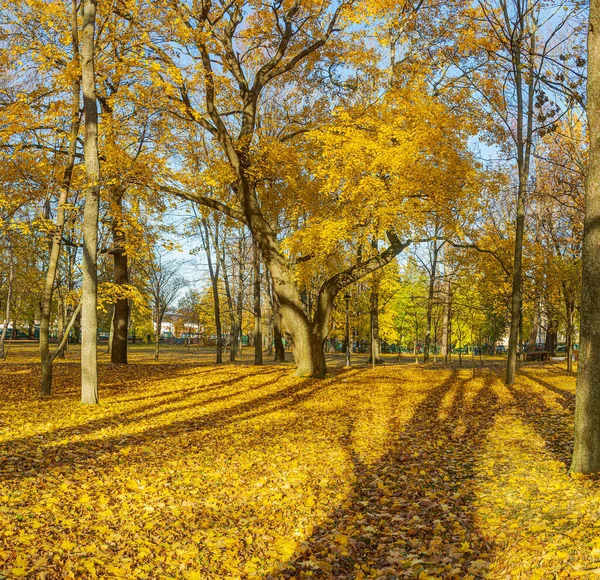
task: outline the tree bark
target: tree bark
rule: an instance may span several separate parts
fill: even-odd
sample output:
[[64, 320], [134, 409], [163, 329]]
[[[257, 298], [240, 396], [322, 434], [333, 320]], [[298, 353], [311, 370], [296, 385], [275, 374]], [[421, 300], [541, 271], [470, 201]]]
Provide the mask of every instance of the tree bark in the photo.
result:
[[[113, 251], [112, 249], [114, 272], [114, 284], [124, 286], [129, 284], [129, 276], [128, 259], [125, 247], [125, 234], [122, 221], [122, 204], [123, 196], [116, 193], [113, 197], [113, 209], [114, 213], [112, 223]], [[115, 301], [112, 326], [113, 336], [111, 350], [111, 362], [115, 364], [128, 364], [128, 333], [129, 311], [129, 301], [127, 297], [120, 297]]]
[[442, 353], [444, 357], [444, 362], [448, 364], [451, 354], [451, 328], [452, 292], [450, 280], [448, 276], [445, 286], [443, 325], [442, 336]]
[[275, 351], [274, 362], [285, 362], [285, 349], [283, 341], [283, 333], [280, 308], [279, 301], [275, 293], [273, 291], [273, 323], [274, 345]]
[[574, 325], [574, 316], [575, 306], [572, 300], [565, 296], [566, 332], [566, 346], [567, 372], [572, 374], [573, 368], [573, 347]]
[[[63, 339], [65, 332], [65, 326], [66, 310], [64, 301], [62, 297], [63, 296], [59, 296], [58, 311], [58, 342], [59, 346], [63, 341]], [[65, 347], [59, 348], [56, 357], [57, 358], [65, 359]]]
[[155, 351], [154, 359], [157, 363], [159, 359], [159, 343], [161, 334], [162, 318], [160, 311], [160, 305], [157, 300], [155, 306], [156, 310], [155, 317]]
[[430, 355], [431, 339], [432, 316], [433, 312], [433, 304], [435, 289], [435, 285], [437, 270], [437, 265], [439, 249], [436, 238], [433, 241], [433, 249], [430, 275], [429, 280], [426, 319], [426, 324], [424, 346], [424, 357], [423, 362], [425, 363], [429, 362]]
[[274, 301], [271, 282], [267, 271], [266, 276], [266, 284], [267, 294], [269, 298], [270, 308], [270, 313], [268, 321], [268, 326], [266, 340], [266, 353], [268, 357], [273, 356], [274, 352], [273, 350], [274, 330]]
[[81, 403], [86, 404], [98, 404], [97, 357], [97, 254], [100, 184], [100, 171], [98, 147], [98, 116], [95, 85], [95, 44], [96, 0], [83, 0], [83, 21], [81, 50], [82, 60], [82, 83], [84, 102], [85, 131], [84, 136], [84, 157], [86, 173], [86, 188], [83, 224], [82, 296], [82, 314], [81, 318], [82, 336], [81, 359]]
[[221, 251], [217, 253], [218, 260], [220, 261], [225, 289], [230, 323], [230, 362], [234, 362], [236, 360], [237, 346], [237, 338], [236, 323], [234, 305], [229, 276], [226, 266], [225, 259], [225, 242], [221, 246]]
[[539, 327], [540, 319], [540, 312], [539, 301], [535, 300], [532, 323], [529, 338], [527, 352], [529, 353], [534, 351], [536, 346]]
[[11, 318], [12, 298], [14, 282], [14, 257], [13, 252], [12, 243], [9, 239], [9, 266], [8, 285], [5, 309], [4, 325], [1, 333], [0, 334], [0, 359], [5, 360], [5, 354], [4, 345], [9, 324], [10, 324]]
[[238, 249], [239, 253], [238, 268], [237, 295], [236, 304], [236, 339], [239, 346], [239, 354], [241, 360], [243, 357], [243, 318], [244, 296], [244, 266], [245, 262], [244, 257], [244, 241], [241, 229], [239, 235]]
[[220, 302], [218, 282], [220, 263], [218, 256], [219, 252], [218, 239], [218, 224], [215, 224], [214, 243], [217, 259], [214, 265], [212, 259], [210, 242], [210, 238], [207, 219], [203, 218], [202, 223], [204, 235], [201, 235], [207, 259], [212, 288], [214, 307], [214, 312], [216, 335], [216, 364], [222, 364], [222, 357], [223, 347]]
[[[518, 177], [518, 184], [516, 210], [512, 289], [511, 298], [511, 316], [505, 384], [510, 385], [514, 384], [518, 351], [519, 333], [521, 318], [522, 294], [522, 260], [525, 218], [525, 203], [529, 174], [533, 133], [534, 95], [534, 89], [535, 76], [531, 65], [527, 80], [523, 78], [522, 45], [525, 38], [525, 26], [524, 19], [527, 15], [520, 18], [518, 22], [514, 24], [513, 37], [510, 48], [512, 59], [517, 106], [516, 146]], [[532, 31], [529, 40], [530, 44], [527, 48], [530, 59], [534, 59], [536, 36]], [[524, 93], [527, 87], [527, 103], [525, 103]]]
[[111, 354], [112, 353], [112, 349], [114, 337], [114, 326], [115, 308], [113, 304], [110, 327], [109, 336], [106, 353]]
[[258, 246], [255, 240], [253, 239], [252, 249], [253, 253], [253, 272], [254, 294], [254, 365], [263, 365], [262, 325], [261, 308], [261, 286], [260, 255]]
[[600, 246], [600, 0], [591, 0], [588, 35], [588, 77], [587, 92], [589, 139], [589, 165], [586, 188], [582, 264], [582, 288], [580, 342], [580, 355], [577, 380], [575, 414], [575, 438], [571, 472], [576, 473], [588, 474], [600, 471], [600, 254], [599, 250]]
[[369, 310], [370, 318], [370, 328], [369, 353], [368, 363], [372, 364], [374, 359], [375, 364], [379, 364], [382, 362], [381, 355], [381, 346], [379, 332], [379, 295], [380, 283], [379, 279], [375, 276], [370, 295], [370, 306]]
[[[49, 345], [49, 331], [54, 287], [61, 249], [66, 213], [64, 207], [68, 200], [73, 170], [75, 165], [77, 148], [77, 139], [80, 128], [80, 104], [81, 78], [77, 75], [72, 84], [72, 92], [71, 119], [69, 143], [69, 153], [67, 163], [64, 169], [60, 191], [58, 199], [56, 220], [51, 244], [49, 260], [44, 285], [41, 305], [39, 346], [40, 350], [41, 372], [41, 397], [50, 396], [52, 385], [52, 358]], [[79, 44], [77, 14], [77, 0], [72, 0], [71, 13], [71, 41], [73, 53], [72, 62], [73, 70], [79, 70]], [[63, 357], [64, 357], [64, 349], [60, 349]]]
[[557, 340], [558, 334], [557, 329], [558, 325], [556, 319], [550, 318], [548, 321], [548, 327], [546, 335], [545, 348], [550, 354], [551, 357], [555, 356], [556, 352]]

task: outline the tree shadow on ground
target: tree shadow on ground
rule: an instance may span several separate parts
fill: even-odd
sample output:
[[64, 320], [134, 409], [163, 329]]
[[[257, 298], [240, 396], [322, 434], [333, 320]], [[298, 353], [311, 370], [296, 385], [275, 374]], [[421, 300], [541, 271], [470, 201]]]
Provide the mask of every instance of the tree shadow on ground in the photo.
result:
[[[498, 379], [488, 372], [476, 392], [470, 378], [461, 378], [455, 369], [447, 380], [432, 389], [423, 401], [416, 406], [413, 416], [405, 426], [397, 428], [391, 450], [374, 465], [365, 464], [350, 447], [350, 436], [345, 443], [353, 460], [355, 481], [352, 492], [339, 509], [332, 513], [300, 547], [285, 569], [272, 571], [267, 578], [331, 577], [338, 578], [354, 578], [362, 570], [367, 577], [387, 578], [418, 577], [423, 570], [445, 578], [463, 578], [470, 573], [477, 577], [487, 569], [492, 549], [478, 530], [474, 518], [474, 465], [500, 405], [492, 384]], [[401, 395], [393, 399], [402, 405]]]
[[[98, 365], [98, 377], [100, 397], [116, 395], [133, 389], [142, 388], [150, 382], [171, 379], [186, 375], [191, 372], [197, 377], [216, 373], [222, 367], [207, 366], [191, 363], [169, 364], [143, 364], [115, 365], [109, 363]], [[15, 401], [22, 402], [40, 399], [39, 391], [41, 382], [41, 367], [39, 363], [6, 363], [2, 368], [0, 374], [0, 387], [2, 391], [2, 402]], [[80, 364], [76, 362], [65, 362], [54, 366], [52, 396], [46, 400], [79, 399], [79, 393], [75, 386], [80, 384]]]
[[[556, 386], [549, 382], [542, 379], [527, 371], [520, 369], [519, 373], [540, 386], [549, 390], [559, 396], [559, 398], [555, 398], [556, 402], [560, 404], [564, 409], [573, 412], [575, 407], [575, 393]], [[564, 371], [561, 375], [565, 376]], [[558, 374], [554, 370], [554, 374]]]
[[[515, 401], [519, 415], [524, 422], [532, 427], [535, 431], [545, 442], [547, 448], [555, 458], [567, 467], [570, 463], [573, 450], [573, 433], [574, 395], [540, 379], [521, 369], [518, 373], [531, 382], [522, 384], [518, 381], [515, 385], [506, 386]], [[560, 397], [553, 397], [561, 409], [551, 405], [541, 392], [535, 392], [531, 387], [533, 383], [534, 388], [547, 389]]]
[[[0, 480], [6, 482], [31, 477], [40, 477], [50, 471], [62, 469], [75, 470], [83, 466], [97, 469], [111, 464], [114, 460], [111, 454], [120, 452], [124, 447], [142, 450], [146, 442], [190, 436], [284, 409], [288, 410], [301, 404], [321, 388], [322, 382], [306, 380], [222, 409], [204, 411], [205, 407], [216, 401], [222, 401], [244, 392], [251, 392], [277, 383], [286, 373], [282, 370], [271, 372], [275, 377], [252, 387], [244, 387], [234, 393], [208, 399], [193, 399], [186, 406], [170, 408], [166, 406], [174, 402], [187, 400], [188, 394], [162, 401], [116, 415], [112, 415], [80, 425], [72, 426], [52, 432], [13, 439], [0, 445], [0, 455], [7, 460], [0, 462]], [[174, 421], [149, 427], [140, 432], [124, 434], [121, 427], [125, 425], [146, 422], [150, 416], [154, 419], [167, 414], [175, 415]], [[100, 439], [78, 441], [80, 435], [98, 432], [115, 424], [119, 427], [118, 432]], [[73, 435], [77, 440], [50, 445], [42, 458], [37, 451], [38, 445]], [[185, 419], [177, 419], [177, 414], [195, 407], [200, 411]], [[242, 375], [228, 381], [221, 381], [220, 387], [242, 381], [249, 375]], [[144, 454], [131, 453], [127, 461], [145, 461]], [[254, 374], [265, 374], [263, 369]]]

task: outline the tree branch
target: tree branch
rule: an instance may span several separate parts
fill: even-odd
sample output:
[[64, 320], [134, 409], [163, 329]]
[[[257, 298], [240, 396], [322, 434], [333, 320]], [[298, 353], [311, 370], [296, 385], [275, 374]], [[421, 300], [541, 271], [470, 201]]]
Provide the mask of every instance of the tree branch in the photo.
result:
[[247, 225], [247, 221], [245, 216], [242, 211], [233, 208], [219, 201], [209, 197], [180, 189], [172, 186], [161, 185], [156, 188], [164, 193], [168, 193], [175, 196], [210, 208], [220, 212], [235, 220]]

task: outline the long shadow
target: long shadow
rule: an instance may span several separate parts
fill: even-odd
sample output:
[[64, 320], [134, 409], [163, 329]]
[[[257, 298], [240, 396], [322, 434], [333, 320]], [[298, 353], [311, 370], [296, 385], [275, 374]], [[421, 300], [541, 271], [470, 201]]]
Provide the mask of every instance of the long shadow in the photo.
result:
[[[122, 426], [143, 421], [163, 415], [184, 410], [195, 407], [208, 405], [234, 397], [244, 392], [266, 387], [278, 381], [284, 373], [280, 371], [262, 372], [257, 372], [242, 375], [202, 387], [192, 387], [176, 391], [172, 394], [166, 394], [162, 400], [156, 401], [115, 414], [111, 414], [95, 420], [89, 420], [82, 424], [61, 428], [31, 436], [39, 443], [47, 444], [72, 435], [88, 435], [106, 428], [117, 425]], [[239, 382], [243, 384], [245, 378], [259, 375], [269, 375], [274, 373], [278, 375], [275, 379], [269, 380], [249, 389], [244, 387], [231, 393], [207, 399], [194, 400], [190, 404], [174, 408], [164, 407], [191, 399], [189, 395], [204, 395], [210, 392], [221, 389]], [[6, 448], [22, 443], [25, 439], [13, 439], [5, 442], [0, 448]], [[159, 395], [147, 397], [151, 399]], [[122, 403], [120, 399], [115, 403]]]
[[[37, 435], [12, 440], [4, 446], [2, 457], [9, 459], [0, 464], [0, 480], [7, 482], [29, 477], [42, 477], [46, 472], [65, 467], [75, 470], [84, 464], [87, 468], [100, 468], [115, 461], [109, 454], [120, 451], [123, 447], [138, 448], [142, 450], [147, 441], [185, 436], [191, 437], [200, 433], [274, 412], [283, 409], [291, 409], [301, 404], [322, 388], [322, 382], [306, 380], [300, 383], [221, 410], [196, 415], [190, 418], [148, 428], [141, 432], [125, 436], [121, 433], [98, 440], [86, 441], [75, 441], [53, 446], [46, 449], [46, 454], [42, 459], [36, 454], [41, 436]], [[128, 455], [128, 462], [145, 461], [143, 454], [138, 456]], [[66, 431], [80, 434], [81, 430], [73, 428]], [[203, 405], [203, 400], [188, 406], [190, 407]], [[169, 413], [180, 409], [163, 411]]]
[[[190, 393], [198, 393], [205, 394], [212, 391], [219, 390], [226, 386], [242, 381], [247, 378], [258, 376], [265, 376], [277, 374], [280, 379], [284, 374], [283, 369], [277, 369], [270, 371], [258, 371], [237, 376], [230, 379], [208, 384], [201, 387], [190, 387], [183, 389], [173, 389], [169, 391], [164, 391], [154, 395], [135, 397], [126, 399], [118, 398], [109, 403], [122, 404], [120, 403], [143, 401], [150, 399], [173, 397], [173, 401], [183, 398], [187, 398]], [[246, 390], [253, 390], [252, 389], [241, 389], [232, 395], [238, 394]], [[168, 402], [172, 401], [166, 400], [159, 403]], [[263, 385], [259, 386], [254, 388], [259, 388]], [[213, 402], [211, 400], [205, 402]]]
[[531, 381], [557, 394], [560, 398], [554, 399], [566, 410], [574, 412], [575, 402], [575, 395], [574, 393], [558, 387], [548, 382], [543, 380], [536, 376], [521, 369], [520, 369], [519, 373]]
[[[565, 464], [565, 467], [569, 465], [573, 450], [573, 430], [570, 418], [574, 412], [574, 404], [567, 406], [559, 402], [564, 409], [562, 412], [546, 403], [542, 395], [533, 392], [520, 385], [506, 385], [516, 403], [520, 417], [545, 441], [547, 448], [557, 460]], [[565, 411], [569, 412], [565, 416]]]
[[[470, 379], [460, 379], [458, 370], [454, 370], [448, 379], [432, 389], [423, 402], [416, 407], [412, 418], [403, 429], [399, 426], [393, 448], [374, 466], [366, 464], [349, 448], [354, 465], [355, 485], [344, 506], [331, 514], [300, 547], [283, 572], [272, 572], [267, 578], [297, 578], [310, 576], [320, 578], [354, 578], [361, 567], [368, 577], [387, 578], [418, 577], [422, 571], [429, 571], [436, 577], [462, 578], [473, 571], [472, 566], [483, 572], [492, 555], [492, 548], [478, 530], [473, 519], [474, 507], [474, 465], [500, 405], [491, 385], [498, 379], [492, 373], [488, 373], [483, 385], [472, 400], [467, 402], [466, 393]], [[440, 413], [445, 397], [453, 399]], [[453, 569], [451, 574], [439, 571]]]
[[[214, 367], [195, 371], [203, 365], [193, 363], [169, 364], [150, 364], [135, 364], [128, 365], [98, 364], [100, 396], [127, 392], [130, 387], [139, 388], [143, 385], [162, 380], [175, 378], [193, 370], [196, 376], [207, 374], [214, 372]], [[3, 376], [0, 385], [2, 389], [2, 403], [16, 399], [20, 401], [27, 400], [39, 400], [39, 387], [41, 379], [41, 368], [39, 363], [8, 363], [2, 369]], [[53, 394], [47, 401], [77, 399], [79, 394], [74, 387], [78, 382], [78, 377], [80, 370], [80, 364], [76, 362], [66, 362], [55, 366], [53, 373], [54, 377]], [[26, 380], [23, 379], [22, 371], [28, 371]], [[6, 378], [11, 375], [16, 375], [12, 382]]]

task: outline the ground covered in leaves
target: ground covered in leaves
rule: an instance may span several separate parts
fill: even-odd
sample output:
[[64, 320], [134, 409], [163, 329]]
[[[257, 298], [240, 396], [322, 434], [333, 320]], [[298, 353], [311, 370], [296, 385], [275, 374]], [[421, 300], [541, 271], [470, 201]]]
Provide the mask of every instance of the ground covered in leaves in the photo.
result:
[[557, 364], [523, 366], [515, 386], [507, 389], [493, 369], [463, 369], [409, 364], [335, 370], [327, 381], [294, 379], [289, 366], [211, 366], [187, 360], [178, 364], [131, 364], [128, 368], [101, 365], [101, 405], [82, 408], [77, 393], [78, 364], [71, 362], [56, 364], [56, 393], [50, 401], [38, 400], [39, 365], [13, 360], [0, 366], [0, 578], [170, 578], [175, 579], [268, 578], [556, 578], [593, 577], [600, 572], [600, 484], [592, 481], [574, 481], [567, 476], [573, 418], [574, 380]]

